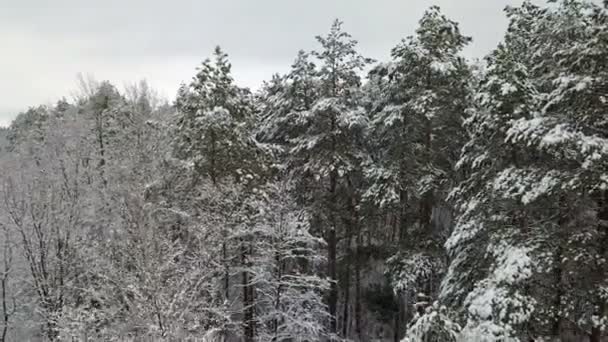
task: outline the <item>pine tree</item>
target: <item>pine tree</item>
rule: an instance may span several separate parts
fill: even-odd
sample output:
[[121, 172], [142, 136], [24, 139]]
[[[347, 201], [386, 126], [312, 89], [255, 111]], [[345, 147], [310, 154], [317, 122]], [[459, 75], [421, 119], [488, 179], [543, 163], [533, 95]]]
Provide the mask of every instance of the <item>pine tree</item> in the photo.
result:
[[271, 81], [265, 85], [264, 94], [260, 100], [261, 106], [261, 127], [259, 128], [261, 140], [274, 143], [280, 146], [287, 146], [290, 140], [299, 134], [296, 121], [300, 112], [310, 110], [312, 105], [318, 99], [318, 79], [314, 63], [310, 61], [309, 54], [301, 49], [292, 65], [289, 73], [283, 76], [275, 75]]
[[[448, 182], [452, 178], [451, 169], [457, 156], [462, 134], [460, 127], [468, 100], [467, 85], [469, 78], [469, 70], [463, 58], [458, 55], [471, 39], [461, 34], [458, 25], [441, 14], [438, 7], [431, 7], [420, 21], [416, 36], [408, 38], [392, 50], [392, 62], [377, 66], [370, 74], [368, 104], [372, 116], [371, 124], [375, 150], [368, 171], [371, 184], [366, 196], [381, 206], [399, 205], [401, 212], [401, 234], [405, 237], [408, 222], [406, 208], [415, 200], [420, 203], [421, 215], [418, 219], [421, 224], [429, 225], [430, 213], [425, 202], [432, 201], [435, 192], [445, 191]], [[450, 141], [444, 141], [443, 137], [449, 137]], [[380, 145], [388, 148], [379, 149]]]
[[227, 56], [218, 46], [214, 53], [214, 61], [205, 60], [196, 75], [188, 86], [184, 85], [180, 87], [176, 101], [178, 116], [176, 124], [176, 137], [174, 141], [175, 150], [178, 157], [193, 165], [196, 172], [201, 176], [209, 177], [213, 183], [217, 183], [228, 176], [237, 180], [244, 176], [248, 170], [247, 161], [249, 156], [248, 151], [251, 108], [248, 90], [240, 88], [233, 84], [233, 79], [231, 75], [231, 64], [227, 61]]
[[327, 271], [331, 284], [327, 300], [330, 316], [330, 333], [337, 333], [338, 275], [337, 271], [338, 241], [337, 231], [345, 228], [344, 221], [350, 213], [351, 199], [346, 194], [354, 189], [353, 178], [360, 170], [363, 148], [362, 143], [363, 133], [367, 123], [361, 103], [360, 89], [361, 85], [360, 73], [371, 60], [362, 57], [356, 50], [356, 41], [341, 28], [342, 22], [335, 20], [327, 37], [316, 37], [322, 48], [311, 53], [318, 61], [318, 66], [309, 61], [308, 54], [300, 51], [290, 73], [281, 78], [276, 78], [267, 88], [264, 100], [264, 117], [265, 139], [279, 144], [286, 152], [285, 164], [296, 184], [295, 193], [298, 202], [306, 206], [311, 215], [311, 231], [325, 238], [328, 254]]
[[[178, 112], [176, 126], [176, 137], [173, 142], [176, 157], [186, 162], [187, 167], [191, 167], [194, 175], [193, 186], [208, 187], [208, 183], [217, 189], [210, 191], [220, 197], [208, 197], [209, 202], [205, 205], [215, 209], [209, 211], [220, 223], [209, 231], [219, 231], [209, 242], [220, 244], [218, 265], [222, 268], [223, 275], [222, 288], [225, 306], [233, 312], [231, 319], [239, 320], [243, 332], [242, 337], [248, 342], [255, 340], [255, 285], [251, 283], [251, 260], [255, 246], [251, 230], [255, 223], [254, 210], [249, 204], [251, 195], [255, 197], [258, 185], [263, 183], [267, 167], [260, 146], [254, 138], [254, 129], [252, 121], [255, 117], [249, 91], [234, 85], [231, 73], [231, 66], [227, 59], [227, 55], [218, 47], [214, 53], [215, 61], [205, 60], [190, 85], [181, 87], [176, 102]], [[231, 291], [237, 285], [240, 293]]]
[[328, 266], [327, 273], [331, 282], [328, 298], [329, 312], [331, 316], [330, 333], [337, 333], [337, 310], [338, 294], [337, 273], [338, 231], [341, 227], [340, 216], [342, 209], [338, 205], [348, 201], [340, 198], [340, 189], [347, 186], [347, 176], [355, 172], [361, 163], [361, 146], [357, 146], [367, 122], [358, 96], [361, 83], [359, 73], [370, 61], [359, 54], [355, 49], [357, 42], [341, 29], [342, 22], [335, 20], [327, 37], [316, 37], [322, 49], [313, 53], [320, 61], [319, 69], [316, 74], [319, 79], [318, 96], [309, 109], [299, 112], [296, 122], [302, 127], [291, 141], [290, 158], [289, 164], [293, 173], [306, 176], [299, 185], [306, 187], [308, 194], [304, 200], [314, 207], [316, 216], [323, 219], [322, 228], [323, 236], [327, 243], [328, 257], [327, 262]]
[[[464, 149], [459, 165], [467, 170], [468, 178], [451, 194], [459, 202], [461, 211], [454, 231], [447, 244], [452, 260], [442, 293], [444, 298], [462, 303], [468, 308], [468, 323], [464, 331], [502, 334], [503, 338], [523, 338], [527, 336], [561, 336], [568, 327], [591, 331], [597, 341], [602, 324], [600, 316], [602, 299], [591, 304], [589, 296], [582, 295], [577, 289], [589, 289], [590, 281], [585, 275], [592, 273], [603, 274], [602, 270], [591, 271], [581, 266], [596, 264], [601, 255], [592, 241], [600, 238], [602, 231], [597, 229], [602, 210], [593, 201], [602, 185], [602, 175], [594, 172], [595, 166], [604, 167], [604, 137], [587, 128], [586, 118], [596, 110], [591, 103], [601, 103], [600, 98], [586, 90], [594, 82], [579, 73], [580, 65], [569, 64], [566, 55], [573, 52], [575, 64], [586, 59], [585, 51], [601, 50], [599, 41], [593, 39], [602, 23], [605, 14], [596, 6], [580, 1], [564, 1], [555, 8], [541, 8], [528, 2], [517, 8], [508, 9], [510, 24], [505, 40], [489, 58], [487, 73], [483, 78], [478, 96], [478, 105], [467, 122], [472, 137]], [[476, 279], [475, 287], [470, 291], [471, 279]], [[479, 262], [484, 254], [488, 263]], [[586, 60], [592, 64], [597, 55]], [[591, 216], [587, 208], [596, 208]]]
[[[460, 32], [459, 25], [442, 14], [438, 7], [431, 7], [421, 19], [415, 36], [409, 37], [392, 50], [392, 60], [388, 63], [378, 65], [370, 73], [367, 86], [367, 106], [370, 112], [370, 157], [365, 170], [368, 185], [364, 197], [366, 201], [397, 220], [399, 229], [395, 237], [401, 250], [387, 261], [395, 289], [402, 296], [410, 299], [419, 292], [435, 295], [443, 269], [443, 245], [446, 228], [439, 221], [432, 222], [432, 212], [450, 211], [446, 201], [447, 191], [458, 175], [452, 171], [465, 135], [461, 126], [470, 97], [469, 93], [470, 69], [460, 54], [471, 39]], [[404, 319], [409, 319], [412, 313], [408, 310]]]

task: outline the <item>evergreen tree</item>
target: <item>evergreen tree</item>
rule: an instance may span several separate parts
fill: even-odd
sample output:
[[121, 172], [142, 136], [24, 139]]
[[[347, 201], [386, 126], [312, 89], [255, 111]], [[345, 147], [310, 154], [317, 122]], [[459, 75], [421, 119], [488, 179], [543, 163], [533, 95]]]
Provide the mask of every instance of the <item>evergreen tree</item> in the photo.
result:
[[298, 191], [305, 196], [302, 200], [311, 206], [316, 219], [320, 221], [322, 234], [327, 244], [327, 273], [331, 282], [328, 298], [328, 305], [331, 318], [330, 333], [337, 333], [338, 280], [337, 275], [338, 230], [342, 227], [341, 223], [342, 205], [346, 206], [351, 201], [340, 197], [341, 190], [348, 186], [348, 176], [356, 172], [361, 162], [361, 137], [367, 122], [360, 102], [359, 91], [361, 84], [359, 73], [370, 61], [359, 54], [355, 49], [357, 42], [341, 29], [342, 23], [336, 19], [327, 37], [317, 37], [322, 50], [313, 52], [320, 64], [316, 74], [318, 78], [318, 97], [310, 104], [310, 108], [297, 112], [297, 134], [291, 140], [289, 166], [293, 174], [302, 180], [299, 185], [304, 191]]
[[178, 115], [176, 123], [176, 135], [174, 143], [176, 154], [180, 159], [192, 164], [196, 172], [201, 176], [209, 177], [213, 183], [217, 183], [228, 176], [237, 180], [244, 176], [246, 172], [250, 172], [247, 163], [249, 159], [248, 149], [250, 136], [250, 119], [252, 110], [248, 90], [240, 88], [233, 84], [233, 79], [231, 75], [231, 64], [227, 61], [227, 56], [218, 46], [214, 53], [214, 61], [205, 60], [190, 84], [181, 86], [176, 100]]
[[550, 0], [546, 6], [528, 2], [506, 9], [509, 26], [502, 42], [480, 63], [468, 64], [461, 53], [472, 40], [434, 5], [424, 13], [414, 34], [392, 49], [390, 60], [374, 65], [365, 83], [360, 78], [371, 62], [357, 51], [357, 44], [336, 20], [327, 35], [318, 37], [318, 51], [299, 51], [287, 75], [275, 75], [254, 95], [234, 82], [228, 56], [219, 48], [200, 66], [191, 82], [181, 86], [173, 106], [163, 102], [144, 81], [120, 91], [109, 82], [83, 81], [74, 104], [62, 98], [54, 105], [31, 107], [0, 133], [0, 340], [95, 340], [314, 341], [329, 340], [456, 341], [605, 340], [608, 327], [608, 107], [608, 6], [585, 0]]
[[453, 171], [464, 136], [462, 124], [469, 99], [471, 72], [460, 52], [472, 40], [460, 32], [459, 25], [442, 14], [438, 7], [431, 7], [421, 19], [415, 36], [409, 37], [392, 50], [392, 60], [388, 63], [378, 65], [370, 72], [369, 81], [365, 88], [370, 116], [370, 152], [365, 171], [368, 184], [364, 197], [368, 203], [377, 207], [380, 212], [395, 218], [398, 223], [398, 232], [394, 238], [399, 241], [400, 252], [389, 259], [388, 263], [394, 287], [406, 300], [408, 305], [404, 320], [412, 317], [408, 306], [416, 293], [425, 292], [429, 295], [435, 295], [443, 269], [443, 244], [448, 226], [442, 225], [436, 213], [450, 211], [446, 201], [447, 191], [457, 178], [457, 174]]
[[299, 134], [301, 129], [297, 128], [298, 113], [309, 110], [318, 97], [318, 86], [319, 82], [314, 63], [310, 61], [309, 54], [301, 50], [293, 64], [289, 73], [283, 76], [275, 75], [271, 81], [265, 85], [264, 94], [260, 100], [261, 106], [261, 125], [259, 133], [263, 141], [275, 143], [281, 146], [287, 147], [290, 140]]
[[[603, 300], [583, 295], [577, 289], [589, 292], [595, 283], [582, 274], [595, 273], [602, 279], [605, 272], [599, 269], [591, 272], [581, 265], [595, 265], [603, 252], [593, 241], [601, 240], [604, 231], [598, 228], [603, 209], [592, 198], [601, 199], [602, 175], [593, 171], [596, 164], [603, 168], [605, 150], [604, 137], [587, 128], [586, 120], [596, 110], [592, 104], [601, 102], [597, 94], [583, 100], [592, 81], [579, 73], [580, 65], [569, 64], [564, 56], [581, 46], [586, 47], [575, 52], [577, 61], [593, 62], [597, 56], [589, 57], [584, 51], [601, 50], [599, 41], [593, 39], [601, 29], [605, 14], [596, 6], [580, 1], [564, 1], [554, 8], [541, 8], [528, 2], [517, 8], [508, 9], [510, 24], [504, 43], [489, 57], [487, 74], [483, 77], [478, 97], [478, 105], [467, 122], [472, 137], [464, 149], [459, 165], [466, 168], [469, 177], [452, 193], [461, 208], [455, 229], [446, 246], [452, 257], [449, 273], [444, 282], [443, 296], [468, 308], [468, 323], [464, 330], [498, 334], [506, 338], [534, 338], [538, 336], [561, 336], [569, 328], [591, 332], [592, 339], [599, 340], [602, 328], [601, 309]], [[479, 262], [485, 254], [487, 263]], [[472, 278], [477, 281], [471, 290]]]

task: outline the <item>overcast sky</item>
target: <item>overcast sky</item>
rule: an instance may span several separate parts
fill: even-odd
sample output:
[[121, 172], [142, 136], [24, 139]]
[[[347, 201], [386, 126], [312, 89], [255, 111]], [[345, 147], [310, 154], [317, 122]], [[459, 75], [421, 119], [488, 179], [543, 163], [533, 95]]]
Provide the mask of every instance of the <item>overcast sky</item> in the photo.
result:
[[412, 34], [424, 10], [433, 4], [439, 5], [446, 14], [459, 22], [464, 33], [473, 36], [474, 41], [465, 54], [470, 57], [481, 57], [490, 51], [502, 37], [507, 23], [502, 9], [507, 5], [522, 3], [516, 0], [217, 0], [177, 0], [169, 1], [147, 0], [113, 0], [93, 1], [71, 0], [0, 0], [0, 125], [7, 125], [15, 115], [33, 105], [52, 103], [62, 96], [69, 96], [76, 88], [77, 73], [89, 74], [100, 80], [109, 80], [118, 86], [145, 78], [166, 97], [172, 99], [180, 82], [190, 80], [197, 65], [219, 44], [229, 53], [236, 79], [241, 85], [256, 88], [274, 72], [286, 72], [299, 49], [309, 50], [316, 47], [314, 36], [326, 33], [334, 17], [345, 21], [344, 28], [360, 41], [360, 50], [364, 55], [377, 59], [386, 59], [391, 48], [404, 37]]

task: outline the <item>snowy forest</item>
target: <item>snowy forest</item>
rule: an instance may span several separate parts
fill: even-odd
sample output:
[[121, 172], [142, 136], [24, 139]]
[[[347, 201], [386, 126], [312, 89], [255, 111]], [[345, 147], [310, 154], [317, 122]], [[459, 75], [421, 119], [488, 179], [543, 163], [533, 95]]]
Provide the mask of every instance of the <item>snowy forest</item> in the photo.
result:
[[468, 60], [461, 52], [474, 41], [434, 5], [420, 19], [416, 30], [390, 50], [390, 60], [375, 61], [359, 53], [357, 42], [337, 20], [318, 37], [315, 51], [295, 51], [290, 72], [275, 75], [258, 89], [241, 88], [232, 77], [229, 53], [218, 46], [191, 74], [171, 100], [161, 97], [145, 80], [120, 89], [109, 82], [81, 77], [77, 91], [52, 105], [33, 106], [0, 131], [0, 341], [148, 341], [303, 342], [326, 341], [397, 342], [453, 342], [608, 341], [608, 5], [580, 0], [555, 0], [540, 4], [529, 2], [504, 9], [509, 25], [500, 42], [483, 60]]

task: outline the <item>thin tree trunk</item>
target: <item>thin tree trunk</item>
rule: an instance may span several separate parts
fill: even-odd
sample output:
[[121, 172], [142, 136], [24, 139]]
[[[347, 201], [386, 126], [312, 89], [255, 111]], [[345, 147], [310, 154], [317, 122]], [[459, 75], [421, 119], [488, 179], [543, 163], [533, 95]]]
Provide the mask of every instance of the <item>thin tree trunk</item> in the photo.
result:
[[338, 298], [337, 275], [337, 237], [336, 233], [337, 227], [336, 217], [337, 213], [335, 208], [337, 181], [337, 176], [336, 171], [332, 171], [330, 176], [329, 201], [330, 209], [331, 225], [327, 234], [328, 264], [328, 276], [331, 283], [328, 298], [328, 308], [330, 316], [330, 333], [337, 334], [337, 304]]
[[552, 335], [555, 337], [559, 337], [561, 333], [562, 320], [561, 317], [561, 309], [563, 293], [562, 286], [562, 279], [563, 271], [561, 266], [562, 250], [561, 246], [559, 246], [555, 254], [555, 258], [556, 266], [554, 273], [555, 278], [554, 282], [556, 286], [556, 292], [554, 300], [554, 320], [552, 326]]
[[360, 281], [361, 265], [360, 249], [361, 241], [361, 233], [359, 228], [358, 231], [356, 242], [355, 270], [355, 334], [359, 341], [362, 341], [361, 312], [362, 310], [361, 301], [361, 285]]
[[[342, 337], [348, 337], [350, 321], [349, 314], [351, 278], [351, 270], [353, 255], [351, 245], [353, 228], [356, 227], [356, 208], [352, 205], [349, 206], [350, 215], [350, 219], [343, 218], [343, 222], [345, 227], [346, 241], [346, 250], [347, 252], [344, 264], [345, 270], [344, 282], [342, 288], [344, 292], [344, 303], [342, 321]], [[350, 180], [348, 185], [351, 185]]]
[[106, 162], [105, 157], [105, 145], [103, 133], [103, 111], [98, 114], [97, 118], [97, 136], [100, 159], [98, 164], [99, 170], [103, 185], [106, 186], [108, 181], [105, 179], [104, 170]]
[[212, 130], [210, 131], [211, 147], [210, 160], [209, 175], [214, 185], [217, 185], [217, 178], [216, 161], [217, 145], [215, 132]]
[[[249, 276], [248, 271], [244, 270], [242, 273], [243, 302], [244, 311], [243, 318], [243, 322], [244, 338], [245, 342], [254, 342], [253, 319], [253, 300], [251, 286], [249, 282]], [[241, 259], [242, 265], [246, 268], [250, 266], [247, 256], [247, 247], [243, 245], [241, 255]]]
[[[9, 320], [11, 316], [12, 312], [9, 312], [9, 306], [7, 303], [7, 288], [9, 285], [9, 276], [11, 271], [12, 257], [12, 251], [10, 243], [8, 229], [4, 226], [2, 227], [5, 229], [4, 244], [4, 271], [1, 282], [2, 299], [3, 321], [3, 326], [1, 338], [0, 342], [5, 342], [8, 331], [9, 325]], [[15, 309], [14, 305], [11, 311], [15, 312], [14, 311]]]
[[[230, 295], [229, 290], [230, 285], [229, 268], [227, 257], [227, 246], [225, 242], [223, 242], [222, 245], [222, 258], [224, 265], [224, 296], [226, 300], [229, 300]], [[225, 241], [227, 237], [225, 235], [223, 241]], [[224, 231], [225, 233], [225, 228]]]
[[400, 199], [399, 210], [400, 208], [399, 217], [399, 241], [406, 241], [407, 239], [408, 231], [407, 212], [408, 205], [407, 192], [404, 190], [400, 190]]
[[5, 342], [8, 329], [9, 316], [7, 304], [6, 301], [8, 300], [6, 299], [7, 273], [5, 269], [5, 273], [1, 282], [2, 299], [3, 319], [3, 326], [2, 333], [0, 341]]
[[342, 337], [346, 338], [348, 336], [349, 318], [350, 291], [350, 276], [351, 278], [350, 269], [350, 258], [351, 256], [349, 251], [345, 265], [345, 275], [343, 287], [344, 295], [344, 303], [342, 321]]
[[407, 141], [408, 134], [407, 129], [407, 115], [402, 112], [402, 117], [403, 125], [400, 140], [401, 138], [401, 156], [399, 162], [399, 172], [401, 181], [399, 185], [400, 186], [399, 193], [399, 241], [403, 241], [407, 239], [407, 218], [408, 200], [407, 183], [405, 183], [408, 178], [408, 168], [409, 158], [407, 152], [409, 145]]
[[[277, 270], [276, 276], [278, 281], [278, 285], [276, 290], [274, 308], [276, 312], [280, 312], [279, 311], [281, 307], [282, 293], [283, 287], [282, 289], [283, 267], [283, 263], [281, 260], [281, 256], [277, 250], [275, 253], [275, 259]], [[278, 341], [278, 330], [279, 322], [276, 316], [273, 320], [273, 341]]]
[[328, 274], [330, 281], [330, 287], [328, 299], [328, 308], [330, 316], [330, 333], [337, 333], [337, 324], [336, 319], [338, 294], [336, 274], [336, 254], [337, 244], [336, 233], [335, 228], [331, 228], [328, 233], [327, 241], [328, 255]]
[[[598, 211], [597, 215], [598, 223], [598, 231], [601, 235], [602, 239], [599, 245], [599, 255], [604, 257], [608, 251], [608, 191], [604, 190], [597, 201], [598, 205]], [[603, 331], [597, 326], [592, 326], [590, 337], [590, 342], [601, 342], [603, 335]], [[608, 309], [606, 306], [605, 301], [598, 297], [597, 300], [599, 309], [597, 313], [598, 316], [604, 316], [608, 314]], [[605, 266], [601, 266], [597, 273], [601, 280], [602, 280], [606, 273], [606, 269]]]
[[393, 337], [394, 342], [400, 342], [401, 340], [402, 321], [402, 317], [403, 313], [401, 304], [400, 295], [397, 295], [397, 311], [395, 315], [394, 324], [394, 339]]
[[565, 238], [565, 227], [567, 223], [567, 219], [566, 214], [568, 210], [565, 196], [561, 196], [558, 201], [559, 214], [557, 223], [558, 227], [557, 249], [555, 252], [554, 265], [555, 263], [554, 276], [554, 283], [556, 287], [556, 291], [554, 299], [554, 320], [552, 326], [552, 335], [557, 338], [561, 335], [562, 325], [562, 321], [561, 312], [564, 293], [563, 284], [563, 275], [564, 271], [562, 267], [563, 249], [563, 245]]
[[[421, 201], [420, 215], [421, 215], [419, 223], [425, 232], [429, 232], [432, 212], [434, 194], [432, 190], [429, 190], [429, 193], [425, 194]], [[433, 131], [433, 123], [429, 117], [424, 117], [425, 127], [424, 137], [425, 149], [425, 159], [426, 164], [431, 165], [433, 164], [433, 145], [432, 141]], [[426, 75], [427, 88], [432, 89], [433, 85], [433, 78], [430, 71]]]
[[[348, 286], [345, 288], [348, 294], [350, 291], [350, 268], [354, 261], [355, 285], [355, 301], [354, 305], [355, 330], [355, 334], [358, 340], [361, 341], [361, 314], [360, 271], [361, 265], [360, 256], [361, 234], [361, 226], [359, 220], [358, 204], [359, 200], [356, 195], [352, 195], [351, 200], [349, 205], [350, 217], [349, 227], [347, 232], [348, 236], [348, 243], [347, 247], [348, 252], [347, 273], [347, 282]], [[348, 179], [348, 185], [352, 188], [354, 193], [357, 194], [355, 188], [351, 179]], [[354, 252], [351, 243], [353, 233], [356, 234]], [[348, 311], [348, 299], [345, 302], [345, 318]], [[344, 321], [348, 324], [348, 319]], [[343, 337], [347, 337], [346, 332]], [[345, 332], [349, 331], [345, 328]]]
[[[279, 247], [276, 245], [281, 243], [274, 236], [273, 241], [275, 251], [274, 255], [276, 271], [275, 276], [278, 284], [276, 289], [275, 296], [274, 306], [275, 312], [280, 312], [281, 306], [283, 286], [283, 279], [284, 267], [285, 263], [283, 262]], [[275, 316], [272, 322], [272, 327], [273, 335], [272, 342], [277, 342], [279, 337], [278, 336], [279, 319]], [[279, 218], [279, 231], [282, 237], [283, 231], [283, 211], [281, 211]]]

